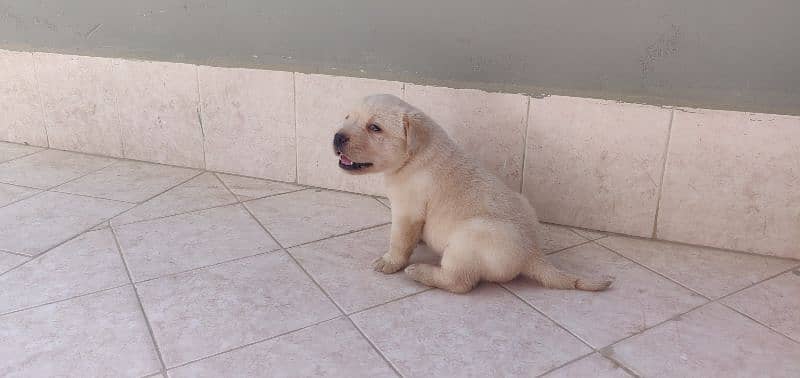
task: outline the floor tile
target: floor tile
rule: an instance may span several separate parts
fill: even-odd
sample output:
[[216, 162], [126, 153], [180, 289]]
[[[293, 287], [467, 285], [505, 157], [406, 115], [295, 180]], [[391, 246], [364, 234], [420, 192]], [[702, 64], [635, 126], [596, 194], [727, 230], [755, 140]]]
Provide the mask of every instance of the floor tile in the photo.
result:
[[22, 256], [4, 252], [0, 252], [0, 274], [4, 273], [9, 270], [26, 261], [30, 258]]
[[117, 161], [113, 159], [57, 150], [47, 150], [36, 154], [0, 164], [0, 181], [5, 183], [45, 189], [55, 186], [108, 166]]
[[236, 203], [237, 200], [212, 173], [207, 172], [169, 190], [158, 196], [111, 220], [112, 225], [120, 225], [183, 213], [187, 212]]
[[48, 145], [37, 82], [35, 75], [34, 62], [32, 53], [0, 50], [0, 115], [0, 140], [43, 146]]
[[539, 238], [541, 244], [540, 247], [544, 253], [550, 253], [562, 250], [588, 241], [587, 239], [577, 234], [567, 227], [549, 224], [543, 224]]
[[197, 170], [133, 161], [120, 161], [120, 162], [56, 188], [56, 191], [130, 202], [140, 202], [146, 200], [163, 191], [197, 174]]
[[281, 251], [276, 253], [239, 260], [195, 271], [165, 277], [139, 284], [139, 293], [161, 350], [168, 366], [175, 366], [180, 364], [274, 336], [339, 316], [340, 312], [292, 261], [290, 257]]
[[587, 277], [614, 276], [616, 280], [607, 291], [599, 292], [569, 291], [546, 289], [527, 279], [519, 279], [509, 284], [509, 289], [595, 347], [603, 347], [705, 303], [706, 299], [595, 244], [585, 244], [548, 256], [554, 264], [565, 271]]
[[779, 332], [800, 342], [800, 268], [764, 282], [723, 299], [724, 303]]
[[0, 183], [0, 207], [4, 206], [28, 197], [40, 192], [42, 190]]
[[116, 227], [115, 227], [121, 247], [132, 276], [135, 281], [143, 280], [212, 264], [236, 258], [248, 256], [275, 250], [279, 247], [250, 215], [239, 205], [233, 205]]
[[101, 376], [118, 377], [125, 376], [136, 377], [158, 372], [160, 368], [156, 353], [144, 319], [132, 289], [128, 286], [7, 315], [0, 317], [0, 376], [25, 376], [34, 377], [57, 376]]
[[536, 376], [589, 352], [589, 348], [562, 329], [507, 292], [495, 285], [483, 284], [467, 295], [457, 295], [439, 290], [433, 290], [356, 314], [352, 317], [356, 324], [397, 367], [405, 377], [451, 376]]
[[800, 344], [783, 337], [719, 304], [713, 303], [654, 328], [614, 346], [610, 351], [615, 358], [641, 375], [649, 377], [713, 377], [755, 377], [760, 376], [783, 377], [800, 377]]
[[15, 203], [0, 209], [0, 249], [32, 255], [36, 255], [58, 244], [131, 207], [133, 205], [121, 202], [50, 192], [46, 192]]
[[4, 142], [0, 142], [0, 162], [4, 162], [13, 159], [17, 158], [37, 152], [42, 150], [42, 148], [13, 143]]
[[396, 375], [387, 364], [353, 326], [347, 319], [339, 318], [286, 335], [181, 367], [169, 372], [171, 378], [232, 377], [250, 377], [263, 376], [267, 371], [271, 377], [396, 377]]
[[606, 378], [623, 378], [632, 376], [616, 363], [608, 359], [597, 353], [594, 353], [589, 356], [576, 361], [543, 376], [546, 378], [564, 378], [583, 377]]
[[798, 262], [784, 259], [740, 253], [729, 252], [713, 249], [646, 240], [620, 237], [612, 237], [598, 241], [599, 243], [710, 298], [718, 298], [796, 266]]
[[113, 90], [115, 77], [112, 71], [112, 59], [108, 58], [33, 52], [36, 63], [38, 82], [44, 84], [39, 86], [46, 121], [49, 146], [53, 148], [111, 156], [122, 157], [122, 140], [117, 109], [117, 101]]
[[0, 277], [0, 313], [46, 303], [129, 283], [128, 277], [111, 232], [107, 229], [84, 234], [54, 249], [48, 253]]
[[125, 157], [133, 159], [197, 168], [204, 167], [203, 137], [199, 112], [199, 100], [197, 80], [197, 67], [193, 65], [165, 62], [114, 59], [112, 62], [114, 75], [117, 80], [116, 91]]
[[327, 191], [317, 189], [291, 193], [249, 202], [246, 205], [282, 245], [287, 247], [361, 229], [390, 221], [390, 211], [370, 197], [346, 193]]
[[303, 189], [303, 187], [281, 182], [264, 180], [240, 176], [223, 174], [218, 174], [218, 176], [225, 184], [239, 199], [243, 201], [295, 191]]
[[[424, 290], [426, 287], [410, 279], [401, 272], [389, 275], [374, 271], [371, 262], [388, 251], [390, 229], [386, 226], [334, 238], [294, 248], [289, 251], [334, 300], [342, 307], [345, 312], [350, 313]], [[438, 257], [424, 248], [418, 248], [412, 256], [413, 261], [438, 262]]]
[[200, 66], [198, 75], [207, 169], [211, 170], [286, 181], [296, 181], [297, 161], [295, 135], [294, 76], [292, 72], [236, 68]]

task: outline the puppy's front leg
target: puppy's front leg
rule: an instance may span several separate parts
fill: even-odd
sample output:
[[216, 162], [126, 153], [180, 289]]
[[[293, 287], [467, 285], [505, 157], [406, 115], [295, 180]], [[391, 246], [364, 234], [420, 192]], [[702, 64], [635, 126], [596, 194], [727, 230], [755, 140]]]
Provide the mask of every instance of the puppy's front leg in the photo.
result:
[[409, 216], [399, 216], [395, 217], [393, 213], [393, 218], [391, 227], [390, 248], [388, 252], [373, 262], [375, 270], [388, 274], [397, 272], [407, 266], [412, 253], [419, 241], [424, 221], [415, 219]]

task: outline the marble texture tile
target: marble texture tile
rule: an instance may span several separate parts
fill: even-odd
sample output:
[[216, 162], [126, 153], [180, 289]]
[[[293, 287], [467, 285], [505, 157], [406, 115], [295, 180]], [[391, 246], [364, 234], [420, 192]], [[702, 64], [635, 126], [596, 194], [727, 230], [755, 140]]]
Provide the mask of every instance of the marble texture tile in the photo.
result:
[[689, 246], [671, 243], [620, 237], [611, 237], [597, 242], [687, 287], [713, 299], [721, 297], [798, 265], [797, 261], [741, 253], [729, 252], [708, 248]]
[[46, 150], [33, 155], [0, 164], [0, 181], [5, 183], [44, 189], [52, 187], [106, 167], [117, 161], [109, 158], [86, 155], [72, 152], [53, 150]]
[[233, 175], [218, 174], [218, 176], [238, 199], [244, 201], [295, 191], [303, 189], [303, 187], [287, 183], [272, 181]]
[[61, 192], [98, 197], [107, 199], [137, 203], [146, 200], [171, 187], [196, 175], [198, 171], [191, 169], [133, 161], [121, 161], [108, 167], [58, 187], [54, 190]]
[[787, 339], [717, 303], [712, 303], [699, 309], [665, 323], [614, 346], [609, 352], [617, 359], [641, 375], [650, 377], [687, 376], [753, 377], [757, 376], [794, 377], [800, 375], [800, 344]]
[[581, 359], [549, 373], [543, 376], [543, 378], [566, 378], [583, 377], [606, 378], [620, 378], [633, 377], [616, 363], [608, 359], [597, 353], [594, 353], [589, 356]]
[[385, 223], [390, 222], [390, 211], [372, 198], [353, 194], [315, 189], [310, 189], [247, 202], [246, 205], [259, 220], [284, 247], [288, 247]]
[[541, 99], [531, 99], [523, 193], [531, 200], [542, 221], [638, 236], [652, 236], [670, 120], [670, 110], [649, 106], [601, 100], [556, 96], [551, 96]]
[[102, 230], [84, 234], [58, 247], [46, 254], [0, 277], [0, 311], [2, 313], [64, 299], [129, 283], [128, 276], [110, 230]]
[[212, 173], [207, 172], [193, 178], [186, 182], [173, 188], [154, 198], [112, 219], [111, 224], [116, 226], [183, 213], [236, 203], [237, 200]]
[[340, 315], [339, 311], [285, 253], [278, 252], [235, 261], [199, 270], [168, 276], [138, 284], [139, 294], [166, 363], [170, 367], [308, 326]]
[[34, 58], [45, 117], [50, 147], [65, 150], [84, 152], [116, 157], [123, 157], [121, 133], [114, 86], [114, 76], [112, 72], [112, 59], [36, 52]]
[[0, 163], [17, 158], [38, 152], [43, 150], [42, 148], [20, 144], [4, 142], [0, 142]]
[[467, 295], [456, 295], [439, 290], [429, 291], [353, 315], [354, 322], [399, 370], [403, 376], [412, 377], [449, 376], [536, 376], [589, 352], [590, 348], [504, 290], [494, 285], [483, 284]]
[[45, 147], [48, 147], [47, 133], [44, 122], [41, 99], [36, 81], [33, 55], [29, 52], [19, 52], [0, 50], [0, 115], [0, 140]]
[[0, 207], [4, 206], [31, 196], [41, 191], [38, 189], [31, 188], [0, 183]]
[[293, 73], [289, 72], [233, 68], [225, 68], [200, 66], [198, 71], [207, 168], [211, 170], [285, 181], [296, 181], [296, 153]]
[[131, 204], [51, 192], [45, 192], [5, 207], [0, 208], [0, 249], [30, 255], [36, 255], [58, 244], [131, 207]]
[[339, 318], [292, 333], [178, 368], [169, 372], [172, 378], [229, 377], [251, 377], [260, 376], [268, 372], [271, 377], [396, 377], [395, 373], [353, 326], [347, 319]]
[[174, 63], [113, 59], [113, 74], [118, 78], [116, 89], [125, 157], [138, 160], [196, 168], [204, 168], [203, 139], [199, 115], [199, 103], [196, 66]]
[[[357, 311], [427, 289], [428, 288], [415, 282], [400, 272], [390, 275], [373, 271], [372, 261], [388, 251], [390, 229], [385, 226], [325, 240], [290, 249], [289, 253], [293, 255], [304, 268], [347, 314]], [[412, 256], [412, 262], [424, 262], [438, 263], [439, 258], [425, 248], [419, 247]]]
[[7, 315], [0, 317], [0, 375], [7, 377], [14, 376], [42, 377], [47, 376], [126, 376], [137, 377], [159, 372], [160, 365], [142, 313], [132, 289], [128, 286]]
[[784, 257], [800, 259], [800, 218], [797, 210], [800, 206], [800, 176], [797, 171], [800, 160], [800, 117], [738, 112], [693, 109], [689, 111], [675, 109], [672, 132], [659, 213], [657, 236], [662, 239]]
[[800, 312], [800, 269], [788, 272], [735, 294], [721, 301], [742, 313], [799, 342], [800, 342], [800, 323], [798, 319]]
[[679, 314], [706, 303], [706, 299], [595, 244], [585, 244], [549, 256], [550, 260], [562, 270], [585, 277], [613, 276], [616, 280], [608, 290], [601, 292], [568, 291], [547, 289], [530, 280], [521, 278], [507, 285], [509, 289], [555, 321], [567, 328], [596, 348], [600, 348], [637, 333]]
[[523, 173], [523, 158], [525, 147], [525, 136], [527, 124], [529, 97], [520, 94], [491, 93], [470, 89], [458, 89], [408, 84], [405, 87], [405, 100], [434, 119], [469, 156], [478, 160], [485, 167], [500, 178], [515, 191], [520, 191]]
[[276, 250], [280, 247], [267, 234], [255, 220], [238, 204], [127, 225], [114, 228], [133, 279], [137, 281], [154, 278], [167, 274], [179, 272], [228, 260]]
[[338, 168], [338, 160], [332, 150], [332, 140], [335, 133], [342, 125], [346, 113], [365, 96], [378, 93], [386, 93], [402, 97], [403, 83], [396, 82], [337, 76], [295, 74], [297, 129], [298, 170], [298, 182], [301, 184], [347, 191], [379, 195], [384, 193], [382, 174], [352, 176]]

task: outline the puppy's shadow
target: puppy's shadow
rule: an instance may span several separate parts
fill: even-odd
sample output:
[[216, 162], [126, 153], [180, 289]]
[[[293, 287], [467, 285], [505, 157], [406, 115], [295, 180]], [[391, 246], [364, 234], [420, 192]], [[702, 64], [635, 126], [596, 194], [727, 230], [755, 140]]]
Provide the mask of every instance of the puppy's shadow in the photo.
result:
[[421, 263], [431, 264], [439, 266], [441, 261], [441, 256], [437, 254], [433, 251], [426, 245], [420, 242], [414, 250], [410, 260], [410, 264]]

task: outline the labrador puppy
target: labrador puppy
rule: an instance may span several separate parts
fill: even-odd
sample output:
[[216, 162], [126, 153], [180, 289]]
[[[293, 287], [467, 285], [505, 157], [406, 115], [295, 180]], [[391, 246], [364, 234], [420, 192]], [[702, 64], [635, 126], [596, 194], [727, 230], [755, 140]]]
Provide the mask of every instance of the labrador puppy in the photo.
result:
[[[392, 95], [379, 94], [367, 97], [345, 117], [343, 127], [334, 135], [333, 144], [341, 169], [352, 174], [384, 173], [388, 197], [391, 202], [391, 234], [389, 251], [373, 262], [375, 270], [390, 274], [404, 268], [407, 275], [420, 283], [457, 293], [468, 293], [482, 280], [493, 282], [509, 282], [520, 274], [538, 281], [547, 288], [603, 291], [612, 283], [612, 279], [587, 279], [559, 270], [545, 259], [536, 238], [542, 229], [534, 209], [522, 195], [512, 190], [456, 145], [442, 128], [420, 110]], [[428, 264], [409, 264], [411, 253], [421, 240], [442, 257], [440, 266]]]

